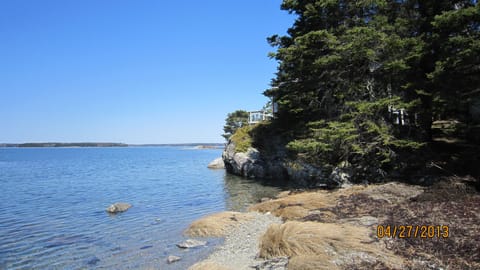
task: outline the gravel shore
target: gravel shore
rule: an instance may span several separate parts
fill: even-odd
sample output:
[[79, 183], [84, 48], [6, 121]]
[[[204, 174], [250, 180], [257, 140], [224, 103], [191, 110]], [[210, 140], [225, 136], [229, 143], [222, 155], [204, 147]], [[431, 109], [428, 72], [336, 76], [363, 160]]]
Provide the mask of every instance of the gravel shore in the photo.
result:
[[236, 269], [240, 270], [245, 269], [250, 269], [254, 266], [261, 264], [264, 260], [256, 258], [258, 253], [259, 239], [267, 229], [270, 224], [277, 223], [282, 223], [281, 219], [268, 213], [264, 214], [256, 212], [250, 212], [255, 218], [243, 222], [234, 228], [230, 229], [227, 234], [224, 244], [217, 248], [203, 263], [212, 263], [226, 268], [227, 269]]

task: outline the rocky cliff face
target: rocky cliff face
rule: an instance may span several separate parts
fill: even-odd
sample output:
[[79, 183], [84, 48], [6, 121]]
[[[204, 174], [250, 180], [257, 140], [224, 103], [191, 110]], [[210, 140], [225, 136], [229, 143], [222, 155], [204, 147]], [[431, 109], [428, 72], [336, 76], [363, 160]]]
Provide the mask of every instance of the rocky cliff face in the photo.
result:
[[249, 148], [246, 153], [242, 152], [236, 152], [234, 143], [231, 140], [227, 145], [222, 155], [223, 160], [225, 164], [225, 169], [230, 173], [241, 176], [249, 178], [260, 179], [265, 177], [265, 166], [264, 162], [260, 157], [260, 153], [254, 148]]
[[350, 176], [347, 171], [340, 168], [335, 168], [331, 173], [327, 173], [325, 169], [317, 167], [301, 161], [288, 159], [285, 155], [280, 153], [270, 154], [265, 154], [252, 147], [249, 148], [247, 152], [236, 152], [234, 142], [229, 141], [222, 155], [223, 160], [225, 164], [225, 169], [230, 173], [248, 178], [255, 179], [269, 180], [275, 183], [293, 185], [291, 186], [308, 187], [322, 186], [331, 187], [337, 187], [348, 183]]

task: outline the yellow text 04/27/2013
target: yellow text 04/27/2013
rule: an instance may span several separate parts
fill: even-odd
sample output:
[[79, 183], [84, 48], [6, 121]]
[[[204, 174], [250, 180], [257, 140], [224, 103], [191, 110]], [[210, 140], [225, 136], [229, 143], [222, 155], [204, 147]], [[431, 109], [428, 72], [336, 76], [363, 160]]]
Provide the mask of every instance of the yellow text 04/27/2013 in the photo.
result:
[[377, 225], [377, 237], [380, 238], [388, 237], [389, 238], [447, 238], [450, 236], [449, 225]]

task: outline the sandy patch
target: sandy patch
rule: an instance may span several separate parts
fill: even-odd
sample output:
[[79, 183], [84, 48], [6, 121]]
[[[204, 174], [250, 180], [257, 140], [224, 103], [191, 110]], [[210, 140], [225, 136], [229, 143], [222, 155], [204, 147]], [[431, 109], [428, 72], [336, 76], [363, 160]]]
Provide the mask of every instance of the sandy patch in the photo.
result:
[[197, 263], [192, 266], [187, 269], [189, 270], [232, 270], [232, 269], [222, 266], [212, 261], [203, 261], [198, 263]]

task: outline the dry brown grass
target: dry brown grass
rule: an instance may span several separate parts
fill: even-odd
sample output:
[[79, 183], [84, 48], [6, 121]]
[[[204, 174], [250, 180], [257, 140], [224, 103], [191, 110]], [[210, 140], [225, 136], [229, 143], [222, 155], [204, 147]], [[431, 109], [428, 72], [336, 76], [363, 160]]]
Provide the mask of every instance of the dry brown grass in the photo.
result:
[[214, 262], [209, 261], [207, 260], [208, 261], [203, 261], [195, 264], [188, 268], [188, 270], [232, 270], [229, 268], [227, 268]]
[[207, 216], [193, 222], [187, 229], [184, 234], [194, 237], [221, 237], [226, 235], [228, 231], [232, 229], [242, 222], [253, 219], [253, 215], [246, 213], [234, 212], [228, 211], [214, 214]]
[[286, 197], [290, 195], [291, 193], [291, 191], [283, 191], [279, 193], [275, 196], [277, 199]]
[[[314, 210], [321, 210], [321, 214], [329, 216], [329, 220], [335, 220], [336, 209], [343, 208], [341, 204], [341, 198], [344, 197], [356, 196], [379, 202], [378, 205], [383, 205], [395, 203], [400, 203], [423, 192], [423, 188], [416, 186], [407, 185], [399, 183], [388, 183], [388, 184], [364, 186], [359, 185], [333, 191], [319, 190], [318, 191], [306, 192], [286, 196], [286, 193], [279, 198], [254, 205], [249, 208], [249, 211], [270, 212], [276, 216], [282, 217], [286, 220], [296, 220], [301, 219], [309, 215]], [[360, 200], [357, 205], [362, 206]], [[350, 202], [355, 200], [349, 200]]]
[[[390, 252], [385, 250], [381, 243], [376, 241], [369, 236], [373, 232], [367, 227], [343, 224], [289, 221], [281, 225], [275, 224], [271, 225], [261, 239], [259, 256], [263, 258], [269, 258], [281, 256], [314, 256], [318, 259], [312, 260], [302, 260], [306, 265], [318, 265], [322, 263], [326, 265], [338, 265], [349, 264], [359, 261], [380, 261], [384, 262], [388, 265], [402, 265], [402, 260], [394, 255]], [[298, 259], [294, 265], [300, 265], [302, 259]]]
[[268, 201], [254, 205], [249, 208], [249, 211], [270, 212], [274, 215], [286, 219], [291, 220], [301, 218], [307, 215], [310, 210], [334, 205], [335, 202], [334, 197], [331, 192], [320, 190], [322, 191], [307, 192], [296, 194]]

